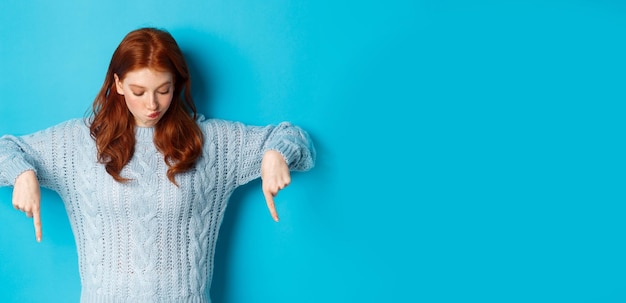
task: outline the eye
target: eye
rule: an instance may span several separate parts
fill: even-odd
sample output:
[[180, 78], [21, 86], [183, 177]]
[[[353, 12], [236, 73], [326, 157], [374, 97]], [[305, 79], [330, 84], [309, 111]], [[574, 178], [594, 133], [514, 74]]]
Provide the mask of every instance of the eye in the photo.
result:
[[136, 96], [141, 96], [145, 93], [143, 92], [137, 92], [133, 91], [133, 94]]
[[162, 91], [158, 91], [158, 93], [164, 95], [169, 94], [170, 90], [169, 89]]

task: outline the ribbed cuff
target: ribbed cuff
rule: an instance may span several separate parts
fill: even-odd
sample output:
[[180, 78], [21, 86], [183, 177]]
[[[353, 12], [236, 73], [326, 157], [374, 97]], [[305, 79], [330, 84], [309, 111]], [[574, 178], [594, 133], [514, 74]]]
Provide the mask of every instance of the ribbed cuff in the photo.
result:
[[291, 167], [291, 163], [292, 165], [295, 159], [296, 160], [294, 156], [296, 154], [297, 150], [290, 142], [286, 142], [282, 140], [276, 143], [276, 145], [270, 147], [265, 151], [269, 150], [273, 150], [278, 152], [282, 155], [285, 160], [287, 164], [287, 165]]
[[16, 178], [24, 172], [29, 170], [36, 171], [33, 166], [24, 160], [19, 158], [14, 158], [3, 164], [3, 173], [6, 180], [10, 185], [14, 185]]

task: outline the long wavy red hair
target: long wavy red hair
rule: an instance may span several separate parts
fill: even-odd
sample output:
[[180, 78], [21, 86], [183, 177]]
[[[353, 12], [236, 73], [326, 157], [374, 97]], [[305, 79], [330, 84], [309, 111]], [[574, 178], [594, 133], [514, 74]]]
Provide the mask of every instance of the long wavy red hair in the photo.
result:
[[202, 152], [202, 132], [196, 123], [197, 113], [190, 91], [190, 75], [185, 59], [176, 41], [167, 31], [154, 28], [141, 28], [128, 33], [116, 49], [111, 59], [104, 83], [92, 106], [92, 115], [90, 121], [90, 133], [96, 143], [99, 162], [104, 164], [107, 172], [118, 182], [126, 182], [130, 180], [121, 176], [121, 171], [133, 156], [135, 143], [135, 121], [125, 102], [124, 96], [117, 93], [114, 77], [115, 73], [120, 79], [124, 79], [127, 73], [142, 68], [148, 68], [173, 74], [175, 87], [172, 101], [170, 107], [155, 127], [154, 144], [163, 155], [168, 167], [167, 178], [176, 185], [175, 175], [191, 169]]

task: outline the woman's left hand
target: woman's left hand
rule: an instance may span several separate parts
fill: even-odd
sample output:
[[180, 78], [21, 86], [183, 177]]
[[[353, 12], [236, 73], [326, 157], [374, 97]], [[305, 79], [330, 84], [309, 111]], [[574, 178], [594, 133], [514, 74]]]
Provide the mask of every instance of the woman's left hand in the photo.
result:
[[261, 167], [262, 188], [268, 208], [274, 221], [278, 222], [279, 220], [274, 201], [274, 197], [278, 194], [278, 191], [283, 189], [290, 184], [291, 180], [289, 168], [283, 156], [277, 151], [273, 150], [269, 150], [265, 152], [262, 160]]

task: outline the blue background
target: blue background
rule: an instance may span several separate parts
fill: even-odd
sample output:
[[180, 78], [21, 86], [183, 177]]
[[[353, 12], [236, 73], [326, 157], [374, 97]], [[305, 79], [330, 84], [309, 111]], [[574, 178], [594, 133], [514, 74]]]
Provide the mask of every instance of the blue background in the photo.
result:
[[[258, 181], [240, 188], [232, 199], [219, 237], [212, 293], [215, 302], [626, 302], [625, 196], [626, 172], [625, 158], [626, 6], [623, 1], [597, 0], [456, 1], [452, 0], [324, 1], [235, 0], [227, 1], [0, 1], [0, 134], [26, 134], [85, 114], [101, 85], [112, 52], [127, 32], [146, 25], [166, 28], [176, 37], [192, 68], [194, 97], [204, 115], [262, 125], [289, 120], [310, 131], [318, 149], [318, 165], [308, 173], [294, 173], [292, 185], [280, 194], [277, 200], [281, 223], [270, 220]], [[0, 302], [78, 302], [80, 291], [75, 246], [63, 204], [53, 192], [43, 191], [43, 243], [36, 243], [32, 223], [11, 207], [11, 188], [0, 188]]]

